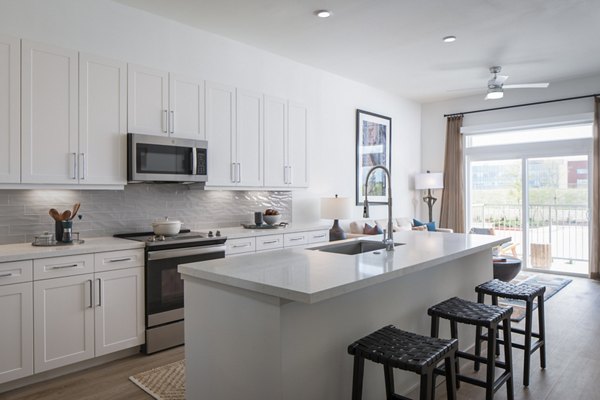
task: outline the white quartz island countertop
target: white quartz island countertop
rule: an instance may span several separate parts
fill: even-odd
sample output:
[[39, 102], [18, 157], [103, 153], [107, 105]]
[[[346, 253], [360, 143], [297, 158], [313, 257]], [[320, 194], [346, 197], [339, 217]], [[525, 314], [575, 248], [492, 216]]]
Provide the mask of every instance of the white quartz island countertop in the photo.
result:
[[394, 241], [403, 245], [396, 246], [393, 252], [382, 250], [355, 255], [349, 255], [310, 250], [311, 248], [362, 240], [381, 241], [382, 235], [321, 244], [307, 248], [287, 249], [180, 265], [179, 270], [183, 275], [214, 282], [288, 300], [311, 304], [330, 299], [363, 288], [416, 272], [491, 248], [510, 239], [482, 235], [411, 231], [394, 233]]

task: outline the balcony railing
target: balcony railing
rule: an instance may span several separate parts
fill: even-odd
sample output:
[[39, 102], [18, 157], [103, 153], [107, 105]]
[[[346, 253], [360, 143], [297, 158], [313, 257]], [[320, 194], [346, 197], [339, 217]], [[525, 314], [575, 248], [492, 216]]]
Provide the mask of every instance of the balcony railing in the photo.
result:
[[[549, 205], [531, 204], [529, 208], [528, 229], [528, 240], [530, 244], [549, 244], [553, 258], [577, 261], [589, 261], [589, 214], [588, 207], [583, 205], [563, 205], [559, 204]], [[511, 236], [514, 242], [520, 243], [522, 239], [522, 206], [518, 204], [487, 204], [473, 204], [471, 210], [471, 226], [476, 227], [494, 228], [496, 235], [504, 237]], [[522, 249], [518, 249], [519, 253], [522, 253]]]

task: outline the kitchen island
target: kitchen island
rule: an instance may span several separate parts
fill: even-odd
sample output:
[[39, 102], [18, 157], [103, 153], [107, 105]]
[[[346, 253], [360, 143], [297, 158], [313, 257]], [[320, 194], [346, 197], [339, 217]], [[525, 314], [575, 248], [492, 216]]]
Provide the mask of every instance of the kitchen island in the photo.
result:
[[[352, 375], [352, 358], [346, 353], [347, 346], [355, 340], [385, 325], [393, 324], [402, 329], [424, 334], [429, 334], [429, 320], [426, 311], [429, 306], [453, 296], [475, 300], [474, 286], [492, 278], [492, 248], [509, 239], [490, 236], [427, 232], [399, 232], [394, 235], [395, 242], [400, 243], [393, 252], [378, 250], [354, 255], [340, 254], [307, 248], [279, 250], [178, 266], [185, 284], [186, 398], [220, 400], [239, 398], [255, 400], [333, 400], [350, 398]], [[366, 363], [363, 394], [365, 399], [385, 398], [382, 367]], [[414, 374], [396, 372], [396, 391], [401, 394], [418, 382]], [[471, 346], [474, 335], [462, 329], [461, 348]], [[441, 336], [449, 336], [449, 328], [442, 325]], [[382, 240], [381, 235], [362, 240]], [[339, 246], [341, 241], [326, 245]]]

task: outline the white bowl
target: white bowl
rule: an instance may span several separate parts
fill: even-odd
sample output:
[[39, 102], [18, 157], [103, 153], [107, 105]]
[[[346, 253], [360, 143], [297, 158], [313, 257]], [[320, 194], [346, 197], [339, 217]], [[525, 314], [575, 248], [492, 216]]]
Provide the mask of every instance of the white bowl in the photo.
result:
[[152, 223], [153, 231], [155, 235], [173, 236], [177, 235], [180, 231], [181, 226], [183, 222], [176, 220], [169, 220], [167, 216], [164, 219], [156, 221]]
[[278, 215], [263, 215], [263, 221], [269, 225], [273, 225], [277, 224], [280, 220], [281, 219], [281, 215], [280, 214]]

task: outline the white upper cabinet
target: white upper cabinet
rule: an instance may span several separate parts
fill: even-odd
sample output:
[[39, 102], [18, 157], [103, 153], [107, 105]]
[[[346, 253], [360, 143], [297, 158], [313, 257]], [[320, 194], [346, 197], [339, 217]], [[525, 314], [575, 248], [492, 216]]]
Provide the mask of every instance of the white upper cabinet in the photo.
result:
[[262, 146], [263, 142], [263, 94], [238, 89], [237, 92], [236, 156], [236, 165], [237, 184], [241, 186], [250, 186], [254, 187], [263, 185], [263, 150]]
[[168, 97], [168, 83], [169, 77], [167, 72], [129, 64], [128, 69], [128, 131], [134, 133], [157, 135], [162, 135], [167, 136], [169, 133], [168, 120], [169, 122]]
[[177, 137], [179, 138], [204, 139], [204, 85], [202, 80], [185, 77], [180, 75], [130, 64], [128, 68], [128, 132], [136, 133]]
[[72, 184], [78, 182], [78, 52], [23, 40], [22, 47], [22, 143], [21, 165], [22, 183], [49, 183]]
[[20, 43], [19, 39], [4, 36], [0, 36], [0, 183], [15, 183], [20, 181]]
[[309, 182], [308, 163], [308, 111], [306, 106], [297, 103], [289, 102], [288, 107], [288, 183], [292, 187], [308, 187]]
[[204, 81], [185, 77], [177, 74], [169, 73], [169, 131], [170, 135], [178, 138], [201, 139], [205, 139], [204, 130]]
[[269, 96], [264, 96], [264, 158], [265, 186], [272, 187], [282, 187], [286, 186], [288, 181], [287, 154], [287, 100]]
[[207, 185], [214, 186], [234, 186], [237, 182], [237, 162], [235, 157], [236, 151], [235, 135], [236, 131], [235, 125], [236, 121], [236, 92], [234, 87], [210, 82], [206, 82], [206, 138], [208, 142], [208, 180]]
[[79, 134], [79, 184], [97, 184], [104, 185], [117, 184], [122, 185], [126, 184], [126, 138], [127, 98], [126, 91], [127, 63], [107, 59], [81, 53], [80, 57]]

